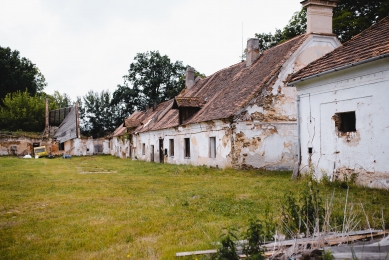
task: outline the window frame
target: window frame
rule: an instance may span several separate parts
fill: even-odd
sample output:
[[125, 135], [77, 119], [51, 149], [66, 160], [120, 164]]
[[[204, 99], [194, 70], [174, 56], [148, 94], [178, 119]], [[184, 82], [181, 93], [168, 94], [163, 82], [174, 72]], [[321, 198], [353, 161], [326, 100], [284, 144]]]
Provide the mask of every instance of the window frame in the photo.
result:
[[191, 157], [190, 148], [190, 138], [184, 138], [184, 158], [190, 159], [189, 158]]
[[174, 157], [174, 139], [169, 139], [169, 155], [170, 157]]
[[212, 158], [216, 158], [217, 155], [216, 150], [216, 138], [214, 135], [213, 137], [209, 137], [209, 157]]

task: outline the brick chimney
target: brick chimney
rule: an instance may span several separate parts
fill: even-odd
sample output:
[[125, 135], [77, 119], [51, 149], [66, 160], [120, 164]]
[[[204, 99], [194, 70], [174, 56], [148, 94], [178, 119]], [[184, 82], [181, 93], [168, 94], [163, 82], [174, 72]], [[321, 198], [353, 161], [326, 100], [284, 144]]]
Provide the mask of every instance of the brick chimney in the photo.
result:
[[247, 67], [251, 66], [254, 61], [258, 59], [260, 55], [259, 52], [259, 39], [257, 38], [251, 38], [247, 41], [247, 45], [246, 62], [246, 67]]
[[188, 90], [192, 87], [193, 87], [195, 83], [194, 74], [195, 71], [194, 68], [190, 67], [189, 66], [186, 70], [186, 86]]
[[301, 2], [303, 7], [307, 8], [307, 29], [306, 33], [326, 33], [333, 34], [332, 28], [332, 24], [333, 8], [337, 6], [337, 3], [341, 0], [306, 0]]

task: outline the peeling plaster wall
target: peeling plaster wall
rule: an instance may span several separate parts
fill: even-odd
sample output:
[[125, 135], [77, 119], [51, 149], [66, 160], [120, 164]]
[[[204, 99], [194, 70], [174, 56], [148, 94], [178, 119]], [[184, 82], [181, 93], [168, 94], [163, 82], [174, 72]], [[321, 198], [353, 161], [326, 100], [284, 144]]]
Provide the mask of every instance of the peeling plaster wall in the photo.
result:
[[315, 35], [311, 35], [285, 62], [279, 72], [278, 77], [272, 79], [268, 84], [246, 107], [242, 108], [234, 119], [235, 122], [233, 158], [234, 167], [239, 168], [246, 168], [287, 169], [291, 170], [297, 161], [298, 151], [297, 129], [296, 88], [286, 86], [286, 82], [289, 75], [297, 71], [311, 62], [331, 51], [340, 45], [339, 41], [334, 37]]
[[0, 138], [0, 156], [14, 155], [17, 156], [23, 156], [28, 154], [33, 155], [33, 143], [39, 143], [41, 147], [42, 146], [48, 146], [48, 149], [52, 148], [51, 147], [51, 141], [49, 140], [36, 139], [24, 137], [3, 137], [5, 138]]
[[117, 137], [113, 137], [110, 142], [111, 144], [111, 150], [110, 154], [121, 158], [126, 158], [130, 157], [129, 150], [131, 145], [129, 140], [127, 139], [121, 139]]
[[[151, 161], [154, 156], [154, 162], [160, 162], [160, 152], [159, 145], [160, 139], [163, 139], [163, 161], [167, 163], [178, 164], [204, 165], [223, 168], [231, 166], [231, 160], [230, 156], [231, 150], [231, 138], [232, 134], [230, 124], [219, 120], [214, 121], [194, 124], [157, 131], [153, 131], [137, 134], [133, 136], [133, 141], [136, 146], [134, 156], [141, 160]], [[210, 158], [210, 137], [215, 137], [216, 141], [216, 158]], [[184, 138], [190, 138], [190, 157], [185, 159], [185, 143]], [[174, 156], [170, 156], [170, 139], [174, 139]], [[142, 144], [145, 143], [145, 153], [142, 155]], [[165, 149], [167, 149], [167, 155], [165, 155]], [[151, 148], [154, 145], [153, 153]]]
[[[389, 166], [388, 162], [389, 154], [389, 118], [387, 114], [389, 110], [389, 58], [369, 63], [333, 73], [311, 80], [302, 82], [297, 85], [300, 97], [301, 119], [301, 135], [302, 167], [311, 165], [319, 178], [325, 174], [334, 179], [355, 178], [357, 183], [372, 187], [389, 188]], [[355, 111], [355, 131], [345, 132], [340, 131], [336, 125], [336, 113], [350, 112]], [[312, 154], [308, 154], [308, 147], [312, 147]]]
[[[12, 155], [23, 156], [27, 154], [33, 155], [33, 143], [38, 143], [42, 146], [46, 146], [47, 152], [56, 155], [68, 154], [73, 155], [80, 156], [91, 155], [95, 154], [95, 145], [101, 145], [102, 149], [102, 154], [110, 154], [109, 144], [109, 140], [101, 139], [79, 139], [79, 138], [67, 141], [64, 144], [64, 150], [60, 150], [57, 142], [51, 139], [47, 140], [27, 138], [28, 137], [22, 137], [16, 138], [11, 137], [7, 138], [0, 138], [0, 156], [8, 155]], [[16, 147], [16, 151], [11, 150], [11, 146]]]

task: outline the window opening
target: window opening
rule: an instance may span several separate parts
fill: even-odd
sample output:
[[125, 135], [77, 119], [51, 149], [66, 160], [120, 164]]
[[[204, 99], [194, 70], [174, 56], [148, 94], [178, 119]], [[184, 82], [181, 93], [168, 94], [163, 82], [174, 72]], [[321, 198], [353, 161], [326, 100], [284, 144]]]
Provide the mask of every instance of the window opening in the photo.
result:
[[145, 143], [142, 143], [142, 155], [145, 155]]
[[173, 158], [174, 154], [174, 139], [169, 139], [169, 156], [172, 156]]
[[184, 155], [185, 153], [185, 158], [190, 158], [190, 138], [184, 138], [185, 148]]
[[333, 118], [335, 122], [335, 126], [339, 132], [344, 132], [342, 133], [351, 132], [355, 132], [356, 130], [356, 120], [355, 111], [353, 111], [349, 112], [337, 113], [333, 116]]
[[154, 162], [154, 145], [151, 145], [150, 148], [151, 152], [150, 150], [151, 153], [150, 156], [151, 162]]
[[210, 137], [210, 157], [212, 158], [216, 158], [216, 137]]
[[59, 151], [64, 151], [65, 149], [65, 145], [64, 144], [66, 143], [59, 143], [58, 148], [59, 146], [58, 150], [59, 148]]

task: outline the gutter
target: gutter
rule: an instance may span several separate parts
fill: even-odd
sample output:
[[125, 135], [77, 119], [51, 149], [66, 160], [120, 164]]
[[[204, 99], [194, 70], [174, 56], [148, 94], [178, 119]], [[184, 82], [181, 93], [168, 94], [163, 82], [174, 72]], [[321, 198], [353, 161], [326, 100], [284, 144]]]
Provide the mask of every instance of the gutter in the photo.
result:
[[329, 70], [316, 74], [297, 80], [286, 84], [288, 85], [286, 86], [293, 87], [294, 85], [295, 84], [307, 80], [318, 77], [334, 72], [346, 69], [359, 65], [371, 62], [385, 58], [389, 57], [389, 53], [386, 53], [375, 57], [360, 61], [342, 66]]

